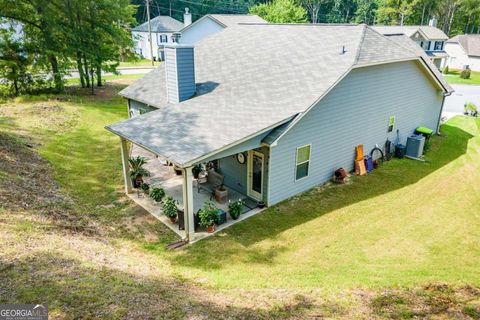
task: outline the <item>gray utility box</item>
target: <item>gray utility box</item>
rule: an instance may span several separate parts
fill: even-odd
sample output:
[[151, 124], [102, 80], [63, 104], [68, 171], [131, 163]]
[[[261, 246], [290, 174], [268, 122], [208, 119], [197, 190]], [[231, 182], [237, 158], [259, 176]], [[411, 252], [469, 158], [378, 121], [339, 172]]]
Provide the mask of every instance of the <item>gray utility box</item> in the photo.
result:
[[412, 135], [407, 138], [406, 155], [406, 156], [416, 158], [420, 158], [423, 154], [424, 147], [425, 141], [425, 137], [421, 135]]

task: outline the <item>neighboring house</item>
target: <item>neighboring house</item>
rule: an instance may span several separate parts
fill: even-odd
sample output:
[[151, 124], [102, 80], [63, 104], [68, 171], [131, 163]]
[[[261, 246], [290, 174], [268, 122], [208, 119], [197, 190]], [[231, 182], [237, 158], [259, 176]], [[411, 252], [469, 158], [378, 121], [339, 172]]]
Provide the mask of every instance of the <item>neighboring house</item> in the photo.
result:
[[445, 49], [449, 56], [446, 64], [451, 68], [458, 69], [464, 69], [468, 66], [472, 70], [476, 71], [480, 71], [480, 34], [472, 34], [470, 35], [458, 35], [448, 40], [446, 43]]
[[[173, 43], [172, 35], [178, 32], [187, 25], [191, 24], [191, 16], [187, 7], [184, 16], [184, 23], [181, 22], [169, 16], [158, 16], [152, 19], [151, 20], [152, 45], [153, 51], [153, 59], [158, 60], [158, 59], [163, 60], [163, 46], [166, 44]], [[146, 22], [132, 29], [132, 34], [135, 44], [135, 51], [141, 58], [152, 59], [150, 48], [149, 37], [148, 22]]]
[[[349, 171], [353, 170], [355, 146], [363, 143], [366, 154], [376, 145], [383, 146], [387, 139], [405, 144], [407, 137], [419, 126], [426, 126], [438, 131], [444, 98], [453, 91], [422, 51], [420, 55], [409, 45], [401, 44], [407, 37], [387, 38], [366, 25], [239, 24], [202, 41], [196, 47], [178, 44], [168, 45], [164, 64], [120, 92], [127, 99], [132, 118], [106, 127], [121, 138], [126, 193], [132, 192], [127, 163], [127, 140], [173, 163], [183, 171], [183, 206], [185, 210], [186, 236], [189, 240], [195, 239], [193, 214], [200, 208], [194, 206], [193, 198], [197, 191], [193, 189], [192, 166], [214, 160], [220, 173], [225, 177], [224, 185], [256, 201], [263, 201], [270, 206], [330, 180], [335, 170], [342, 167]], [[390, 117], [394, 117], [394, 127], [389, 127]], [[142, 109], [144, 114], [135, 116]]]
[[208, 37], [230, 26], [242, 23], [266, 23], [266, 21], [256, 15], [240, 14], [207, 14], [193, 23], [187, 26], [180, 31], [181, 33], [180, 43], [189, 44], [195, 44], [199, 41]]
[[428, 56], [438, 68], [445, 66], [447, 56], [449, 55], [445, 52], [444, 46], [449, 37], [441, 30], [434, 26], [436, 24], [432, 19], [429, 26], [373, 26], [372, 28], [382, 34], [387, 36], [389, 35], [404, 34], [417, 43], [425, 51]]

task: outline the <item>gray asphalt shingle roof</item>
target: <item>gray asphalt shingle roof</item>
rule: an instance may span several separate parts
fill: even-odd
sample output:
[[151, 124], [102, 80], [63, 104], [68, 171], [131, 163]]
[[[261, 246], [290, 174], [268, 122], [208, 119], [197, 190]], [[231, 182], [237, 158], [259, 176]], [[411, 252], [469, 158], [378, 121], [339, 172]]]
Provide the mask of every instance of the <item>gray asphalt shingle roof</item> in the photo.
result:
[[448, 83], [435, 65], [425, 52], [415, 41], [411, 40], [408, 36], [404, 35], [392, 35], [387, 37], [395, 42], [400, 45], [408, 48], [415, 51], [417, 55], [423, 59], [425, 63], [429, 68], [445, 89], [449, 92], [453, 92], [453, 89]]
[[[364, 25], [318, 25], [254, 24], [231, 27], [200, 43], [195, 49], [197, 95], [188, 100], [175, 104], [167, 104], [163, 65], [120, 92], [124, 97], [146, 103], [159, 109], [129, 120], [107, 126], [110, 130], [181, 165], [190, 164], [201, 157], [276, 126], [305, 111], [315, 103], [353, 67], [376, 63], [385, 63], [401, 60], [418, 59], [415, 51], [399, 45]], [[380, 50], [389, 47], [388, 51]]]
[[[184, 27], [184, 23], [181, 22], [169, 16], [157, 16], [151, 20], [151, 28], [152, 32], [176, 32], [180, 30]], [[148, 32], [148, 22], [146, 22], [132, 29], [132, 31]]]
[[454, 37], [447, 41], [447, 43], [458, 43], [464, 50], [467, 55], [474, 56], [480, 56], [480, 36], [479, 34], [476, 34], [472, 35], [458, 35]]
[[419, 31], [424, 34], [427, 38], [427, 40], [447, 40], [448, 37], [443, 31], [436, 27], [430, 26], [372, 26], [373, 29], [382, 34], [387, 35], [400, 34], [404, 34], [410, 37], [415, 34], [415, 32]]
[[260, 17], [256, 15], [242, 14], [210, 14], [211, 17], [220, 22], [227, 27], [242, 23], [266, 23], [266, 21]]

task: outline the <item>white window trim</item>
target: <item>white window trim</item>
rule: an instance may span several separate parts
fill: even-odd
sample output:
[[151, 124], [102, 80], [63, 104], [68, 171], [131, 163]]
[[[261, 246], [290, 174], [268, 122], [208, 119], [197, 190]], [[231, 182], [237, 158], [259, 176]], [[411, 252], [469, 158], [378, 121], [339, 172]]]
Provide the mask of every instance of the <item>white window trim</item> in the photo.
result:
[[[312, 148], [312, 144], [307, 144], [296, 148], [295, 165], [295, 182], [296, 182], [300, 181], [309, 177], [310, 173], [310, 167]], [[300, 163], [297, 163], [299, 149], [306, 147], [309, 146], [309, 153], [308, 160]], [[308, 166], [307, 175], [298, 179], [297, 178], [297, 169], [299, 165], [307, 163], [308, 161]]]

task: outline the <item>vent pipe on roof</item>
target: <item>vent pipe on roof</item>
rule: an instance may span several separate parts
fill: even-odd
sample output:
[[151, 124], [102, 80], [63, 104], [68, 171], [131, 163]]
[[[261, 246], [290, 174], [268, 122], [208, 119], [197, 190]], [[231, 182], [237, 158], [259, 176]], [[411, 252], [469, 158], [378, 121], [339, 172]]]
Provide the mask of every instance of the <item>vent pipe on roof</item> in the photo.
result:
[[191, 45], [184, 45], [176, 43], [166, 45], [164, 50], [165, 54], [165, 64], [166, 80], [167, 100], [171, 103], [177, 103], [188, 99], [194, 95], [196, 90], [195, 79], [194, 52], [194, 47]]
[[192, 17], [190, 11], [189, 13], [189, 8], [185, 8], [185, 12], [183, 18], [184, 16], [184, 26], [187, 26], [191, 24], [192, 22]]
[[437, 25], [437, 20], [435, 16], [433, 17], [429, 20], [429, 26], [436, 27]]

